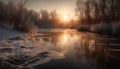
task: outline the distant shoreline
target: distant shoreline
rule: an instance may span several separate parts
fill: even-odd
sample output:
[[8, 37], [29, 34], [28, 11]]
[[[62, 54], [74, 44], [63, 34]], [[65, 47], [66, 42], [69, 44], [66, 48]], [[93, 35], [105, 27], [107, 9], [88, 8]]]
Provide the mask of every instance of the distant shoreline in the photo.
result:
[[82, 25], [78, 28], [80, 29], [76, 29], [79, 31], [88, 32], [101, 34], [106, 35], [112, 35], [119, 36], [120, 34], [120, 24], [116, 24], [110, 23], [112, 24], [101, 24], [87, 25]]

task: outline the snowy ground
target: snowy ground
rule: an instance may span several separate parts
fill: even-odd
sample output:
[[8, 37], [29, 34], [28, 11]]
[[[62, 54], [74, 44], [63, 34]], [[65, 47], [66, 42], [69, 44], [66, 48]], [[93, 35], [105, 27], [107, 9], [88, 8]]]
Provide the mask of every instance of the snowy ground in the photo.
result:
[[[0, 45], [0, 69], [15, 69], [30, 68], [38, 64], [44, 63], [50, 61], [52, 59], [57, 59], [65, 57], [59, 52], [51, 50], [50, 49], [49, 47], [52, 47], [52, 44], [50, 42], [46, 42], [42, 40], [41, 35], [43, 34], [27, 34], [9, 30], [0, 28], [0, 40], [1, 38]], [[5, 39], [2, 38], [5, 37]]]
[[6, 28], [4, 28], [0, 27], [0, 40], [1, 40], [14, 37], [19, 35], [24, 34], [24, 33], [13, 30]]

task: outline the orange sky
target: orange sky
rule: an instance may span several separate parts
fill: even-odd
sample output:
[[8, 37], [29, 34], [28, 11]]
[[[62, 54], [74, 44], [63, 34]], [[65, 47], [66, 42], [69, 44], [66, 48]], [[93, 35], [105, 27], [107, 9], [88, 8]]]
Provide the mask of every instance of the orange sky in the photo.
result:
[[76, 4], [76, 0], [28, 0], [28, 1], [27, 5], [28, 9], [32, 9], [38, 12], [42, 9], [40, 8], [45, 9], [49, 11], [51, 11], [55, 9], [58, 13], [60, 16], [66, 15], [70, 18], [75, 18], [75, 9], [76, 5], [74, 4]]

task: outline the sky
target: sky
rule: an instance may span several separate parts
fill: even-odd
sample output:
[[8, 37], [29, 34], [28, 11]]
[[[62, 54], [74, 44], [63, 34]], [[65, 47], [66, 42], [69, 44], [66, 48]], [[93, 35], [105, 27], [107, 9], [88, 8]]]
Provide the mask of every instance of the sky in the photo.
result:
[[66, 15], [72, 18], [73, 17], [75, 16], [75, 10], [76, 4], [76, 0], [28, 0], [27, 5], [26, 5], [28, 9], [30, 9], [34, 10], [38, 12], [42, 9], [45, 9], [50, 12], [50, 11], [55, 10], [57, 11], [59, 15]]

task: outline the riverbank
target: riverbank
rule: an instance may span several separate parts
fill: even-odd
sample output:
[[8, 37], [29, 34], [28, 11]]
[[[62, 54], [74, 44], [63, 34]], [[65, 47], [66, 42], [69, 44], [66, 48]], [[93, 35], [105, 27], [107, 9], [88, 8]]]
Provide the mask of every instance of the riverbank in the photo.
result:
[[102, 24], [88, 25], [81, 25], [78, 30], [79, 31], [84, 31], [96, 33], [101, 34], [114, 35], [120, 35], [120, 24], [118, 23], [114, 24], [110, 23], [112, 24]]

